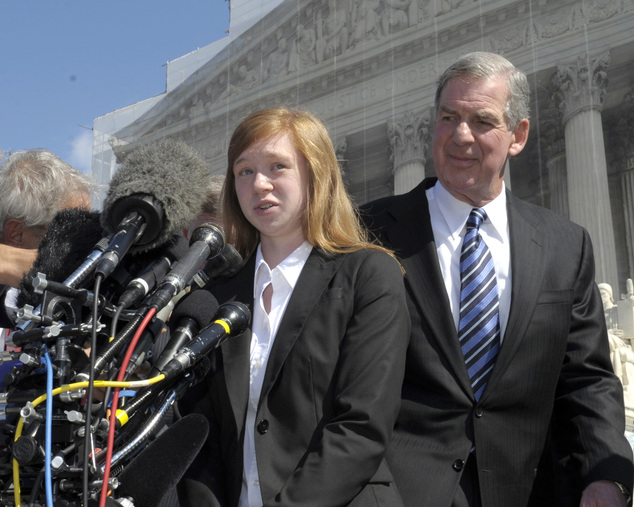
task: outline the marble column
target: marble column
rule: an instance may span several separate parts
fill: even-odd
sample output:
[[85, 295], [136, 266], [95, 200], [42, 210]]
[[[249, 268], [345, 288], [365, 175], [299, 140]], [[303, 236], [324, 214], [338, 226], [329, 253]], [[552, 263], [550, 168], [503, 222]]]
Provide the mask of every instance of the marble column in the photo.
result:
[[621, 174], [621, 186], [623, 194], [623, 206], [625, 226], [625, 236], [627, 253], [628, 267], [628, 272], [630, 276], [634, 276], [634, 152], [627, 158], [627, 163], [631, 168]]
[[394, 175], [394, 194], [402, 194], [414, 188], [425, 176], [425, 162], [430, 131], [431, 120], [429, 111], [421, 112], [412, 111], [405, 114], [388, 122], [388, 138]]
[[614, 157], [614, 163], [618, 169], [622, 203], [628, 279], [634, 277], [634, 86], [624, 96], [622, 113], [614, 130], [611, 137], [613, 141], [610, 147]]
[[569, 217], [568, 194], [566, 168], [566, 160], [565, 151], [562, 151], [547, 160], [546, 165], [549, 176], [550, 204], [550, 209], [564, 216]]
[[565, 127], [566, 163], [569, 200], [569, 212], [571, 220], [585, 227], [588, 231], [593, 243], [596, 265], [596, 281], [609, 283], [614, 287], [619, 287], [618, 279], [614, 236], [608, 188], [607, 168], [601, 117], [602, 106], [607, 84], [607, 67], [609, 63], [609, 52], [596, 57], [586, 55], [578, 57], [576, 61], [559, 66], [558, 75], [562, 97], [563, 122]]
[[540, 139], [545, 159], [545, 164], [548, 171], [548, 185], [550, 200], [550, 209], [564, 216], [569, 217], [568, 193], [566, 167], [565, 142], [564, 131], [561, 112], [559, 107], [562, 98], [557, 88], [551, 90], [550, 104], [542, 109], [540, 121]]

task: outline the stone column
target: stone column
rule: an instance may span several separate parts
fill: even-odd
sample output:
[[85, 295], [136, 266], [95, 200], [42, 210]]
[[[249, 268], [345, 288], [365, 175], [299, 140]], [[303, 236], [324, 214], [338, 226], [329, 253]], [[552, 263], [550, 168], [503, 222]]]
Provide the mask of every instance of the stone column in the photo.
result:
[[563, 121], [565, 128], [566, 162], [570, 219], [586, 228], [592, 238], [596, 264], [596, 281], [609, 283], [614, 287], [619, 287], [617, 269], [614, 235], [609, 199], [606, 159], [601, 118], [602, 103], [607, 83], [607, 75], [606, 71], [609, 61], [609, 52], [597, 57], [581, 56], [574, 62], [559, 66], [558, 77], [562, 94]]
[[402, 194], [414, 188], [425, 176], [425, 162], [427, 150], [427, 142], [429, 138], [431, 117], [429, 111], [423, 112], [407, 112], [402, 117], [394, 119], [388, 122], [388, 137], [394, 176], [394, 194]]
[[566, 168], [565, 139], [560, 106], [563, 99], [555, 75], [555, 82], [550, 94], [550, 103], [540, 113], [540, 138], [548, 172], [548, 186], [550, 198], [550, 209], [569, 218], [568, 192]]
[[613, 163], [618, 169], [624, 225], [624, 239], [627, 262], [627, 269], [628, 277], [634, 277], [634, 86], [624, 97], [621, 114], [611, 136], [612, 141], [609, 152], [613, 154]]
[[621, 186], [623, 194], [623, 206], [625, 225], [625, 236], [627, 253], [628, 267], [628, 272], [634, 277], [634, 153], [630, 153], [626, 162], [630, 169], [621, 174]]

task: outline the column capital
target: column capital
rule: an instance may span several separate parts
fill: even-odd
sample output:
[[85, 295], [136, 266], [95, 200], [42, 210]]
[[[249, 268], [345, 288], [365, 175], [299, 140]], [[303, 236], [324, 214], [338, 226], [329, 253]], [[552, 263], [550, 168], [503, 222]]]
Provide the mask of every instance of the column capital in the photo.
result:
[[387, 134], [389, 146], [391, 153], [390, 158], [393, 163], [392, 168], [394, 172], [402, 165], [415, 161], [424, 165], [427, 154], [427, 143], [431, 134], [431, 114], [430, 110], [425, 110], [421, 111], [409, 111], [400, 116], [388, 121], [388, 130]]
[[609, 50], [595, 58], [588, 55], [579, 55], [575, 61], [559, 65], [556, 77], [562, 94], [562, 101], [561, 105], [563, 116], [563, 123], [566, 124], [571, 117], [584, 111], [591, 110], [601, 111], [608, 81], [607, 74], [607, 69], [610, 59]]

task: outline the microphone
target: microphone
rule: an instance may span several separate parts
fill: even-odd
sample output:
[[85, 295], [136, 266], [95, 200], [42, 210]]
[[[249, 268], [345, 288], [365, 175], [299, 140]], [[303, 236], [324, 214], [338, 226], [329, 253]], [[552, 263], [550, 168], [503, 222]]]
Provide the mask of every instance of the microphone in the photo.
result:
[[156, 360], [149, 375], [150, 378], [158, 374], [162, 369], [184, 345], [191, 341], [198, 332], [209, 324], [219, 308], [216, 298], [209, 292], [205, 290], [198, 290], [192, 292], [182, 299], [175, 308], [169, 320], [171, 335], [167, 344]]
[[161, 371], [168, 379], [187, 369], [210, 351], [218, 346], [226, 339], [240, 334], [245, 331], [252, 317], [247, 306], [240, 302], [231, 302], [221, 305], [214, 318], [214, 322], [203, 329], [197, 336], [178, 352], [174, 358], [169, 361]]
[[[221, 253], [216, 256], [209, 259], [205, 264], [202, 269], [195, 274], [192, 283], [192, 289], [201, 288], [205, 288], [208, 283], [213, 279], [219, 277], [229, 277], [236, 273], [242, 265], [243, 259], [237, 250], [231, 244], [226, 243]], [[196, 287], [193, 286], [195, 283]]]
[[231, 276], [240, 268], [243, 262], [242, 257], [232, 244], [227, 243], [219, 255], [208, 260], [203, 269], [204, 273], [210, 280], [221, 276]]
[[94, 249], [86, 258], [83, 264], [81, 265], [63, 282], [66, 286], [74, 288], [80, 286], [88, 277], [96, 266], [96, 264], [107, 247], [109, 241], [109, 237], [104, 237], [96, 244]]
[[27, 330], [18, 329], [7, 338], [7, 342], [14, 347], [22, 347], [27, 344], [35, 342], [40, 342], [49, 339], [53, 340], [62, 337], [76, 337], [87, 331], [81, 325], [75, 324], [57, 325], [42, 327], [37, 327]]
[[154, 289], [165, 276], [174, 263], [180, 259], [186, 253], [188, 244], [186, 239], [181, 236], [173, 236], [172, 240], [163, 248], [158, 257], [154, 260], [130, 282], [118, 300], [118, 306], [125, 309], [138, 304], [150, 291]]
[[124, 407], [117, 410], [117, 418], [115, 422], [118, 429], [129, 423], [132, 420], [139, 424], [146, 424], [144, 419], [148, 412], [154, 412], [156, 409], [155, 403], [160, 395], [171, 396], [171, 388], [178, 400], [189, 389], [204, 379], [211, 369], [211, 359], [207, 356], [203, 356], [199, 361], [178, 380], [176, 377], [139, 389], [136, 394], [126, 403]]
[[[53, 218], [39, 246], [36, 259], [32, 267], [24, 276], [20, 282], [17, 304], [20, 308], [27, 304], [36, 307], [40, 304], [42, 295], [35, 292], [32, 282], [37, 278], [38, 273], [45, 273], [49, 281], [63, 282], [70, 287], [78, 287], [85, 277], [84, 273], [91, 268], [86, 266], [88, 259], [100, 255], [104, 247], [100, 243], [104, 236], [104, 232], [100, 224], [100, 213], [77, 208], [70, 208], [58, 212]], [[74, 268], [83, 262], [82, 267], [73, 274]], [[74, 280], [71, 285], [70, 280]]]
[[206, 189], [197, 183], [209, 177], [208, 171], [194, 150], [183, 142], [170, 139], [163, 139], [139, 148], [129, 155], [112, 179], [103, 207], [102, 224], [106, 230], [115, 234], [97, 265], [96, 272], [104, 277], [109, 276], [126, 253], [144, 252], [155, 248], [169, 240], [172, 235], [177, 234], [192, 221], [201, 208], [206, 196]]
[[165, 277], [150, 301], [150, 307], [161, 309], [170, 301], [173, 296], [181, 291], [190, 283], [205, 259], [216, 256], [223, 249], [225, 242], [224, 233], [220, 227], [211, 223], [206, 223], [194, 229], [190, 241], [190, 248], [173, 269]]
[[130, 462], [117, 477], [120, 484], [116, 490], [117, 497], [132, 497], [135, 507], [155, 507], [180, 480], [201, 450], [209, 432], [209, 425], [206, 418], [200, 414], [192, 413], [176, 421], [162, 433]]

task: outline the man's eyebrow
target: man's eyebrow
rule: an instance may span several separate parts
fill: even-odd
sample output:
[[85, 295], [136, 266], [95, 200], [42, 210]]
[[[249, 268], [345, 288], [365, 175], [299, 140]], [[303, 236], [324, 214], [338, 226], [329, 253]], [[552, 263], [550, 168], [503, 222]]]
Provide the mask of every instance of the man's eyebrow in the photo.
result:
[[452, 114], [455, 114], [456, 112], [457, 111], [445, 105], [442, 105], [442, 103], [439, 107], [439, 112], [444, 112]]
[[490, 111], [486, 110], [479, 110], [481, 111], [477, 111], [473, 114], [479, 119], [492, 120], [498, 121], [500, 118], [494, 113]]
[[[477, 119], [492, 120], [498, 121], [500, 118], [493, 112], [482, 109], [484, 110], [479, 110], [471, 112], [470, 115]], [[443, 112], [449, 114], [459, 114], [457, 110], [442, 104], [439, 108], [439, 113]]]

